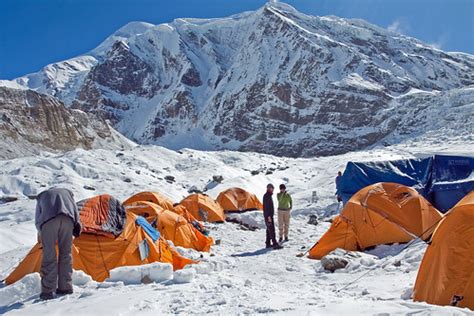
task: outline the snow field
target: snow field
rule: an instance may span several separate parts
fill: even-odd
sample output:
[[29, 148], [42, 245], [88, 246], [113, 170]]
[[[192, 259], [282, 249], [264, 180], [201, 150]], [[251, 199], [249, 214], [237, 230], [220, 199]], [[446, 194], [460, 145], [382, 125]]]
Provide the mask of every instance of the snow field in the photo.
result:
[[[182, 313], [187, 314], [254, 314], [261, 313], [298, 315], [313, 314], [335, 315], [346, 314], [440, 314], [459, 315], [470, 314], [468, 310], [417, 303], [411, 300], [411, 292], [426, 246], [419, 241], [399, 254], [404, 245], [381, 246], [365, 253], [357, 253], [345, 268], [332, 273], [323, 269], [320, 261], [296, 257], [296, 254], [307, 251], [330, 226], [329, 220], [337, 213], [337, 206], [334, 202], [334, 176], [350, 160], [385, 160], [441, 153], [466, 154], [467, 143], [437, 142], [433, 140], [422, 143], [410, 143], [335, 156], [310, 159], [290, 159], [252, 153], [183, 151], [179, 153], [153, 146], [141, 146], [120, 152], [101, 150], [86, 151], [78, 150], [61, 155], [43, 154], [37, 157], [0, 161], [0, 196], [17, 196], [18, 201], [0, 204], [0, 279], [6, 277], [36, 241], [34, 222], [35, 201], [26, 196], [39, 193], [47, 187], [59, 185], [71, 188], [77, 200], [107, 192], [122, 200], [142, 190], [160, 190], [177, 202], [186, 195], [189, 187], [205, 188], [214, 175], [223, 175], [224, 181], [207, 192], [213, 198], [228, 187], [239, 186], [262, 197], [267, 183], [286, 184], [295, 204], [290, 226], [290, 241], [284, 244], [284, 249], [276, 251], [264, 249], [265, 229], [246, 230], [234, 223], [206, 224], [213, 238], [222, 242], [212, 247], [211, 253], [201, 253], [192, 249], [176, 248], [183, 255], [202, 262], [173, 273], [167, 266], [160, 263], [136, 267], [124, 267], [112, 272], [111, 280], [100, 283], [92, 281], [84, 273], [76, 271], [73, 276], [74, 294], [45, 302], [39, 301], [39, 274], [33, 274], [10, 286], [0, 285], [0, 313], [15, 315], [37, 315], [51, 313], [77, 315], [121, 315]], [[243, 222], [259, 221], [258, 212], [239, 215]], [[277, 167], [273, 174], [250, 175], [252, 170], [266, 170], [272, 167]], [[318, 226], [308, 224], [309, 214], [318, 216]], [[168, 184], [163, 178], [171, 174], [177, 180]], [[369, 271], [367, 275], [355, 283], [350, 283]], [[85, 185], [91, 186], [96, 190], [84, 189]], [[313, 200], [313, 192], [317, 193], [317, 199]]]

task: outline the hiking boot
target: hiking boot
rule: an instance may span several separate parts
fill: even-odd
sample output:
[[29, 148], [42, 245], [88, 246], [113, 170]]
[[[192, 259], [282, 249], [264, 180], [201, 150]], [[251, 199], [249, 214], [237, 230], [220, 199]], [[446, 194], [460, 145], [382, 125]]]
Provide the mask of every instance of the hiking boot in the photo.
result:
[[56, 292], [57, 295], [66, 295], [73, 294], [73, 290], [71, 289], [65, 290], [57, 289]]
[[54, 298], [54, 296], [52, 292], [48, 292], [50, 293], [41, 293], [40, 295], [40, 299], [43, 300], [50, 300]]
[[284, 247], [279, 244], [275, 244], [274, 246], [273, 244], [273, 249], [276, 250], [282, 249]]
[[288, 242], [289, 241], [288, 237], [285, 237], [285, 242]]
[[266, 244], [266, 247], [264, 248], [272, 248], [272, 245], [270, 244]]
[[279, 240], [280, 243], [283, 242], [283, 237], [280, 237]]

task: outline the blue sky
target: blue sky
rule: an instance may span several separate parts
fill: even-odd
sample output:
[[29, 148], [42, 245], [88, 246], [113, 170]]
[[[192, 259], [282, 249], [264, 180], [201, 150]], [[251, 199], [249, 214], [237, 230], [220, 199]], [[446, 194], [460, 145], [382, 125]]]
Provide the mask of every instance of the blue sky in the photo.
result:
[[[267, 1], [260, 0], [95, 0], [0, 0], [0, 79], [11, 79], [40, 69], [47, 64], [76, 56], [87, 52], [96, 46], [109, 35], [129, 21], [144, 21], [156, 24], [167, 22], [179, 17], [219, 17], [259, 8]], [[286, 0], [300, 11], [314, 15], [334, 15], [351, 18], [361, 18], [383, 27], [388, 28], [419, 39], [448, 51], [460, 51], [474, 53], [474, 0]]]

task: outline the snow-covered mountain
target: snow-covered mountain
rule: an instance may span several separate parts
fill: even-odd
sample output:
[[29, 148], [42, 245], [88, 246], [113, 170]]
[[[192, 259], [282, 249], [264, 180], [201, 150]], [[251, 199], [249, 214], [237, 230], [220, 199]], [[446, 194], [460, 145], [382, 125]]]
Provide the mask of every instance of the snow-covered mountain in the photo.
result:
[[92, 115], [79, 110], [69, 109], [62, 103], [54, 97], [41, 94], [31, 90], [22, 90], [0, 87], [0, 159], [5, 159], [37, 154], [42, 150], [51, 151], [66, 151], [78, 148], [90, 149], [97, 148], [115, 149], [132, 147], [133, 143], [114, 130], [107, 122]]
[[140, 143], [156, 143], [170, 148], [225, 149], [252, 151], [291, 156], [328, 155], [358, 149], [382, 142], [396, 142], [401, 138], [408, 138], [425, 134], [458, 135], [460, 126], [465, 137], [472, 138], [474, 124], [468, 117], [474, 113], [474, 55], [444, 52], [412, 38], [388, 31], [360, 20], [351, 20], [330, 16], [320, 17], [308, 16], [283, 3], [272, 2], [255, 11], [217, 19], [177, 19], [170, 23], [158, 25], [138, 22], [127, 24], [86, 55], [46, 66], [39, 72], [0, 84], [31, 89], [57, 97], [68, 106], [97, 114], [102, 118], [110, 119], [116, 129], [129, 138]]

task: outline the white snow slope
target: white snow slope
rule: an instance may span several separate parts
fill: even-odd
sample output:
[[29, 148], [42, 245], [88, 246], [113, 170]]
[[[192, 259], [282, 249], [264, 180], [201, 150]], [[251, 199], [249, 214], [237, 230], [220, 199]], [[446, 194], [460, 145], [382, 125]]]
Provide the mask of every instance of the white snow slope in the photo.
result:
[[[176, 313], [191, 314], [255, 314], [260, 313], [300, 315], [311, 314], [333, 315], [376, 314], [469, 314], [473, 311], [451, 307], [444, 307], [412, 302], [410, 295], [425, 248], [421, 242], [397, 255], [402, 246], [382, 246], [350, 263], [347, 268], [332, 273], [322, 270], [320, 261], [296, 257], [297, 253], [307, 250], [330, 227], [328, 220], [336, 208], [334, 197], [334, 175], [350, 160], [397, 159], [441, 152], [445, 153], [466, 154], [473, 148], [474, 142], [452, 140], [448, 143], [426, 140], [421, 143], [408, 143], [337, 156], [309, 159], [280, 158], [256, 153], [182, 151], [181, 153], [154, 146], [141, 146], [121, 152], [101, 150], [78, 150], [61, 155], [43, 154], [37, 157], [0, 161], [0, 196], [17, 195], [20, 200], [0, 205], [0, 278], [4, 279], [35, 242], [34, 212], [35, 202], [27, 197], [53, 185], [70, 187], [79, 199], [106, 192], [122, 199], [141, 190], [158, 190], [178, 201], [187, 194], [186, 189], [193, 185], [202, 188], [216, 175], [223, 175], [224, 181], [208, 192], [213, 198], [222, 190], [232, 186], [240, 186], [255, 193], [261, 197], [267, 183], [286, 183], [294, 198], [295, 204], [290, 231], [290, 240], [280, 251], [265, 251], [264, 247], [265, 231], [261, 229], [254, 231], [241, 230], [238, 225], [229, 223], [208, 225], [214, 238], [223, 240], [220, 245], [213, 246], [211, 254], [203, 253], [202, 264], [171, 275], [165, 266], [146, 267], [147, 271], [155, 273], [157, 282], [146, 284], [136, 284], [137, 269], [118, 271], [112, 282], [96, 283], [77, 271], [74, 278], [74, 294], [45, 302], [38, 301], [39, 279], [37, 274], [31, 275], [11, 286], [0, 285], [0, 313], [15, 315], [127, 315], [146, 314], [159, 315]], [[369, 275], [339, 292], [336, 291], [370, 269], [374, 269]], [[318, 226], [307, 224], [309, 214], [315, 214], [321, 219]], [[194, 250], [179, 249], [186, 255], [196, 258], [201, 255]], [[177, 181], [171, 185], [163, 179], [167, 175], [174, 175]], [[314, 190], [319, 198], [315, 204], [310, 201]], [[84, 184], [96, 187], [95, 192], [84, 189]], [[250, 170], [263, 170], [260, 174], [252, 176]], [[269, 168], [276, 168], [273, 174], [264, 175]], [[397, 260], [401, 261], [400, 267], [392, 264]], [[124, 182], [124, 178], [131, 178], [131, 183]]]

